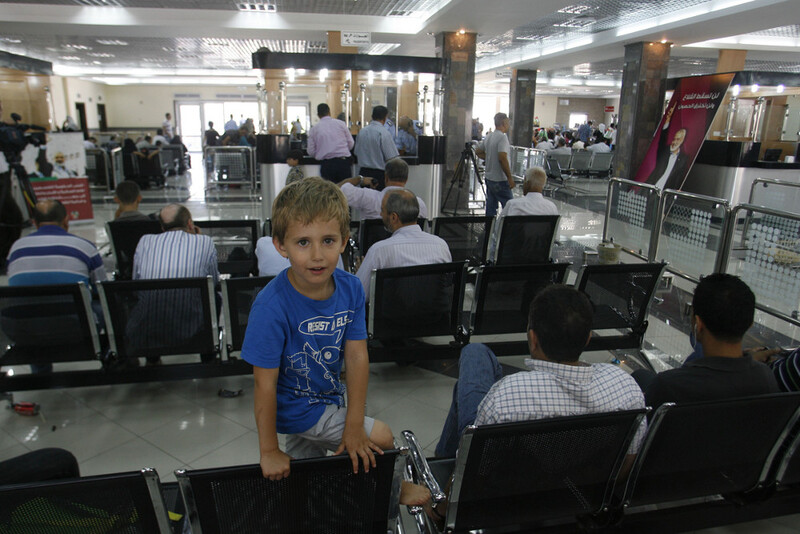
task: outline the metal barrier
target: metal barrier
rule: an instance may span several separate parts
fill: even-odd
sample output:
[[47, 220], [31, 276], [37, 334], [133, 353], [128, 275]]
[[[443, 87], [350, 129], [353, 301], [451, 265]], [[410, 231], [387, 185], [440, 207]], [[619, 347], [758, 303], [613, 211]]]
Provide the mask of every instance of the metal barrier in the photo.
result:
[[760, 205], [771, 209], [783, 211], [791, 213], [800, 213], [800, 183], [791, 182], [782, 180], [763, 178], [758, 177], [754, 180], [751, 187], [748, 203], [752, 205]]
[[90, 185], [107, 188], [109, 183], [111, 167], [108, 154], [105, 150], [97, 148], [85, 148], [86, 160], [86, 171]]
[[157, 148], [160, 150], [162, 170], [164, 176], [173, 176], [181, 173], [181, 169], [185, 170], [184, 155], [183, 145], [174, 145], [170, 144], [166, 145], [163, 144]]
[[533, 148], [513, 146], [509, 155], [511, 172], [516, 178], [524, 180], [525, 173], [529, 167], [536, 166], [545, 167], [546, 151]]
[[604, 226], [603, 231], [603, 240], [612, 240], [628, 252], [638, 257], [652, 262], [655, 257], [655, 249], [658, 238], [657, 233], [659, 225], [661, 191], [656, 186], [619, 178], [612, 178], [609, 182]]
[[252, 191], [256, 189], [255, 162], [255, 152], [252, 147], [236, 146], [211, 146], [205, 148], [203, 154], [204, 163], [206, 170], [206, 189], [220, 185], [245, 184], [249, 185]]
[[111, 168], [112, 170], [111, 176], [108, 182], [108, 191], [111, 192], [117, 187], [115, 186], [125, 180], [123, 161], [124, 155], [121, 148], [118, 147], [111, 150], [110, 157]]
[[726, 234], [731, 211], [728, 201], [723, 199], [666, 189], [662, 192], [659, 210], [659, 223], [656, 235], [656, 246], [651, 250], [652, 256], [651, 261], [657, 257], [663, 261], [668, 262], [670, 271], [691, 281], [698, 282], [703, 275], [721, 271], [725, 252]]
[[725, 252], [721, 263], [723, 272], [739, 276], [756, 293], [756, 307], [796, 326], [800, 326], [800, 252], [800, 215], [749, 204], [742, 204], [734, 208], [729, 219]]

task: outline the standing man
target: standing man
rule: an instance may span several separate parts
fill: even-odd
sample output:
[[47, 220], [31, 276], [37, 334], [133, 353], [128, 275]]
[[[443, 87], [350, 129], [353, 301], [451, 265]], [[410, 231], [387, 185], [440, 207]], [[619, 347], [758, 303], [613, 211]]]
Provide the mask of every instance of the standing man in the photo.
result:
[[209, 129], [204, 132], [204, 136], [205, 146], [215, 146], [219, 145], [219, 140], [220, 136], [218, 132], [214, 128], [214, 123], [209, 120], [208, 125]]
[[593, 122], [590, 120], [585, 123], [579, 126], [577, 134], [579, 138], [584, 144], [588, 143], [590, 135], [591, 135]]
[[400, 156], [392, 136], [385, 127], [386, 120], [388, 115], [388, 109], [384, 106], [375, 106], [373, 110], [371, 123], [359, 132], [356, 141], [355, 154], [358, 160], [360, 175], [374, 178], [377, 183], [377, 189], [382, 191], [385, 186], [385, 165], [388, 160]]
[[239, 128], [238, 124], [235, 120], [232, 113], [231, 115], [230, 113], [230, 120], [229, 120], [225, 123], [224, 128], [226, 132], [232, 130], [238, 130]]
[[171, 122], [171, 118], [172, 118], [170, 113], [166, 113], [164, 122], [162, 124], [162, 128], [164, 135], [167, 139], [169, 141], [174, 137], [174, 133], [173, 126]]
[[513, 196], [512, 192], [515, 184], [510, 168], [508, 155], [510, 151], [510, 143], [507, 136], [510, 126], [509, 117], [504, 113], [498, 113], [494, 116], [495, 130], [489, 134], [477, 145], [476, 152], [477, 156], [485, 160], [485, 178], [487, 191], [486, 208], [486, 215], [494, 217], [497, 213], [497, 203], [504, 207]]
[[345, 123], [334, 119], [330, 115], [330, 107], [325, 103], [320, 103], [317, 107], [317, 113], [320, 121], [312, 127], [308, 133], [307, 151], [310, 156], [321, 162], [320, 169], [321, 177], [332, 182], [338, 182], [352, 176], [351, 151], [354, 145], [354, 140]]

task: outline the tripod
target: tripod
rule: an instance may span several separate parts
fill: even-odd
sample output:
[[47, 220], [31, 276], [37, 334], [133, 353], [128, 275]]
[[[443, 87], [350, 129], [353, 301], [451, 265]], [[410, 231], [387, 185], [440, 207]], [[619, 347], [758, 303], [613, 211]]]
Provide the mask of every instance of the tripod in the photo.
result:
[[458, 184], [454, 208], [451, 215], [457, 216], [462, 187], [469, 176], [469, 165], [472, 165], [478, 182], [484, 194], [484, 198], [486, 198], [486, 193], [484, 185], [478, 166], [477, 160], [474, 152], [471, 143], [465, 143], [465, 147], [457, 164], [454, 171], [447, 194], [441, 206], [441, 212], [446, 215], [445, 207], [456, 184]]

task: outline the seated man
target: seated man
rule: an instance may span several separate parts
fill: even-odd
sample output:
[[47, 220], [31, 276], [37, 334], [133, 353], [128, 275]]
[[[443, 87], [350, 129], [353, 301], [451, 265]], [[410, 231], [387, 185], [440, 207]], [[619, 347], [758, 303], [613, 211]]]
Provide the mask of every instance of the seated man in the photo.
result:
[[[382, 202], [388, 192], [405, 188], [408, 178], [409, 168], [407, 163], [401, 159], [395, 158], [387, 162], [385, 166], [385, 188], [381, 191], [374, 189], [377, 182], [372, 178], [358, 176], [344, 180], [338, 183], [348, 202], [349, 207], [360, 210], [362, 219], [376, 219], [381, 217], [381, 210]], [[425, 203], [417, 196], [420, 217], [427, 218], [428, 213]]]
[[[532, 301], [529, 312], [527, 337], [531, 358], [525, 361], [528, 370], [503, 378], [501, 367], [492, 351], [484, 344], [471, 344], [462, 349], [459, 361], [459, 377], [453, 391], [453, 400], [436, 451], [438, 457], [454, 457], [465, 426], [527, 421], [554, 417], [644, 408], [644, 397], [631, 376], [617, 366], [605, 363], [587, 364], [578, 360], [591, 335], [592, 307], [586, 296], [573, 288], [562, 285], [552, 285], [542, 290]], [[632, 443], [631, 452], [637, 452], [647, 426], [644, 420]]]
[[648, 406], [655, 408], [666, 402], [686, 402], [712, 400], [773, 393], [780, 391], [769, 367], [755, 360], [742, 350], [742, 338], [753, 322], [755, 307], [755, 296], [747, 285], [736, 276], [717, 273], [703, 278], [696, 287], [693, 300], [692, 330], [697, 343], [702, 345], [704, 356], [687, 363], [682, 367], [657, 374], [646, 370], [638, 370], [633, 375], [642, 388]]
[[524, 197], [509, 200], [499, 215], [497, 222], [493, 227], [492, 235], [488, 250], [490, 258], [499, 241], [500, 221], [507, 216], [532, 215], [559, 215], [558, 208], [552, 201], [545, 199], [542, 193], [547, 181], [546, 171], [540, 167], [532, 167], [526, 170], [523, 188]]
[[372, 245], [358, 270], [357, 275], [364, 287], [367, 301], [369, 300], [369, 288], [372, 269], [388, 268], [452, 262], [451, 255], [447, 243], [439, 237], [422, 231], [418, 224], [419, 206], [417, 197], [407, 189], [390, 190], [383, 196], [381, 213], [386, 229], [392, 232], [392, 236]]
[[[199, 235], [199, 228], [194, 225], [189, 211], [184, 205], [170, 204], [159, 211], [159, 217], [164, 233], [144, 235], [139, 242], [134, 257], [133, 280], [202, 277], [211, 276], [216, 285], [219, 278], [217, 255], [214, 243], [210, 237]], [[141, 349], [159, 344], [172, 347], [178, 339], [191, 339], [200, 332], [203, 320], [202, 309], [197, 307], [196, 290], [171, 289], [158, 293], [146, 292], [131, 312], [128, 325], [132, 349]], [[215, 354], [203, 354], [202, 361], [210, 361]], [[148, 357], [150, 364], [158, 362], [158, 357]]]
[[117, 221], [135, 222], [142, 221], [151, 221], [151, 218], [138, 210], [139, 204], [142, 198], [139, 186], [135, 181], [130, 180], [126, 180], [117, 185], [114, 196], [114, 200], [119, 206], [115, 213], [114, 218]]
[[548, 151], [548, 155], [555, 155], [562, 154], [571, 155], [572, 149], [566, 146], [566, 139], [563, 137], [558, 137], [557, 142], [556, 140], [557, 146], [553, 150]]

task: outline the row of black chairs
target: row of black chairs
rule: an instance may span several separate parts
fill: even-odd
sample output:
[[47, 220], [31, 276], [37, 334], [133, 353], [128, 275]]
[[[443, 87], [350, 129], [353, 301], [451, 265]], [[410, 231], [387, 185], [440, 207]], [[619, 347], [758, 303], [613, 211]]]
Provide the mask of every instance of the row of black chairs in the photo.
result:
[[[101, 360], [102, 369], [41, 374], [17, 374], [0, 376], [0, 392], [56, 387], [146, 381], [249, 373], [251, 368], [233, 354], [241, 349], [252, 303], [271, 277], [224, 279], [218, 296], [211, 278], [147, 280], [103, 282], [97, 286], [103, 321], [98, 317], [97, 306], [84, 284], [0, 288], [0, 341], [10, 347], [0, 358], [0, 365], [38, 364]], [[420, 360], [457, 357], [461, 346], [484, 336], [494, 336], [489, 344], [498, 355], [526, 353], [527, 308], [534, 295], [545, 285], [564, 282], [569, 263], [510, 266], [486, 266], [479, 269], [471, 310], [464, 312], [467, 262], [376, 270], [372, 275], [367, 324], [371, 358], [375, 361]], [[640, 348], [647, 325], [647, 315], [665, 264], [586, 265], [579, 274], [577, 288], [587, 294], [595, 306], [594, 334], [588, 350]], [[130, 366], [141, 357], [154, 358], [190, 354], [204, 355], [204, 362], [145, 367]], [[511, 334], [509, 341], [497, 341], [497, 334]], [[222, 312], [222, 329], [217, 323]]]
[[551, 153], [547, 154], [546, 160], [551, 165], [556, 164], [562, 174], [566, 174], [573, 177], [584, 176], [610, 177], [611, 173], [611, 167], [614, 154], [610, 152], [606, 153], [602, 153], [585, 150], [572, 150], [570, 154]]
[[[456, 458], [425, 461], [413, 432], [402, 433], [410, 449], [416, 480], [429, 486], [436, 500], [445, 500], [441, 488], [450, 486], [446, 510], [445, 533], [541, 531], [574, 532], [581, 527], [595, 531], [632, 532], [679, 532], [797, 512], [800, 485], [800, 454], [796, 454], [800, 439], [800, 394], [792, 393], [706, 402], [661, 405], [653, 415], [644, 410], [554, 418], [530, 422], [468, 427], [461, 439]], [[631, 465], [625, 459], [637, 429], [645, 415], [652, 415], [643, 443]], [[438, 532], [423, 516], [420, 520], [420, 532]]]
[[[661, 406], [653, 415], [644, 409], [466, 428], [455, 459], [426, 459], [412, 431], [402, 432], [406, 447], [377, 456], [377, 467], [355, 475], [347, 456], [292, 461], [290, 477], [277, 482], [263, 478], [259, 465], [175, 471], [183, 503], [178, 503], [175, 484], [160, 484], [154, 470], [0, 487], [0, 530], [31, 532], [73, 527], [99, 532], [184, 532], [188, 523], [193, 533], [383, 533], [400, 531], [395, 521], [398, 511], [390, 497], [395, 461], [406, 462], [407, 479], [428, 485], [435, 501], [442, 502], [448, 487], [444, 533], [487, 532], [679, 532], [796, 513], [800, 489], [800, 428], [800, 393]], [[652, 415], [646, 436], [632, 463], [625, 461], [640, 422], [648, 415]], [[440, 532], [419, 508], [410, 510], [420, 534]]]

